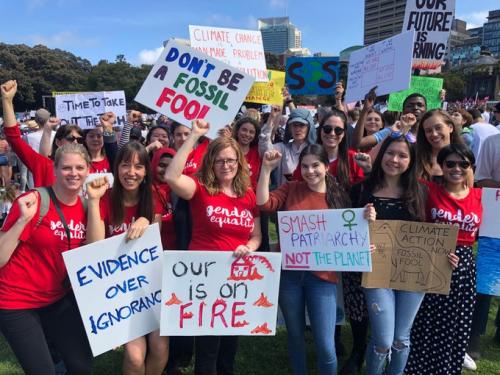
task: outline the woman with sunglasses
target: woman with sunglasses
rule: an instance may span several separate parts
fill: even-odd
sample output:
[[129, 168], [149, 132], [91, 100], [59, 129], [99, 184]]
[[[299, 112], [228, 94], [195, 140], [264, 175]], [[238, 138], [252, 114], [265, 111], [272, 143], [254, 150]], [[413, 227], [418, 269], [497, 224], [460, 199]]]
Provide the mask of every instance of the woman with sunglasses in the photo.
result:
[[449, 295], [426, 294], [413, 326], [411, 338], [412, 346], [405, 373], [410, 375], [441, 374], [451, 375], [460, 374], [470, 334], [476, 289], [475, 266], [472, 249], [482, 218], [481, 189], [471, 187], [467, 181], [475, 160], [473, 153], [464, 144], [451, 144], [442, 148], [437, 155], [437, 162], [442, 171], [442, 184], [427, 182], [429, 191], [427, 199], [426, 210], [427, 219], [431, 222], [457, 226], [459, 230], [455, 254], [450, 254], [449, 258], [453, 269]]

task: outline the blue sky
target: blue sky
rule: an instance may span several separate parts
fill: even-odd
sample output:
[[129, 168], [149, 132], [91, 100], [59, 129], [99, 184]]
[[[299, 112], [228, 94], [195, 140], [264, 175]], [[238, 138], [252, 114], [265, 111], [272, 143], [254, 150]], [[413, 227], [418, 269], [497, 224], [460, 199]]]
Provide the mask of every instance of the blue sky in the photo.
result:
[[[162, 42], [170, 37], [189, 38], [188, 24], [249, 29], [257, 29], [257, 18], [289, 16], [291, 21], [302, 30], [303, 46], [314, 52], [324, 52], [335, 54], [347, 47], [363, 43], [363, 29], [364, 1], [360, 0], [231, 0], [151, 1], [79, 0], [0, 0], [2, 23], [0, 30], [0, 41], [5, 43], [34, 45], [43, 44], [49, 47], [63, 49], [90, 60], [94, 64], [103, 58], [113, 62], [118, 54], [124, 54], [127, 60], [133, 64], [153, 63], [161, 50]], [[481, 26], [489, 10], [500, 9], [499, 0], [456, 0], [456, 17], [467, 21], [470, 27]]]

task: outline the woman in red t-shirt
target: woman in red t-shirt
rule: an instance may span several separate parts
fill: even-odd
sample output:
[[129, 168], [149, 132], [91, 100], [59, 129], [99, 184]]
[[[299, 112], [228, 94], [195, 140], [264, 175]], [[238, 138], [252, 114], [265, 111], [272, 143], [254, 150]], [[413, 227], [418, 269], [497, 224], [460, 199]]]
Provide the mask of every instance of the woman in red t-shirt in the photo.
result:
[[481, 189], [470, 187], [468, 183], [468, 177], [475, 161], [473, 153], [464, 144], [451, 144], [442, 148], [437, 157], [437, 162], [443, 171], [443, 185], [427, 182], [429, 189], [426, 211], [428, 221], [457, 226], [459, 230], [455, 254], [448, 254], [453, 269], [449, 295], [426, 294], [412, 328], [412, 347], [405, 371], [408, 374], [460, 374], [470, 333], [476, 290], [476, 282], [475, 263], [472, 250], [482, 218]]
[[65, 251], [82, 246], [85, 242], [87, 221], [85, 209], [79, 196], [82, 186], [89, 172], [90, 158], [82, 145], [68, 144], [59, 148], [54, 157], [55, 182], [50, 188], [54, 198], [50, 198], [47, 212], [41, 218], [42, 201], [38, 192], [32, 191], [16, 198], [0, 232], [0, 330], [9, 343], [24, 371], [28, 374], [55, 374], [55, 369], [48, 347], [46, 336], [61, 355], [69, 374], [91, 374], [92, 356], [81, 318], [70, 285], [62, 255]]
[[[195, 120], [192, 124], [192, 132], [177, 152], [166, 173], [166, 180], [172, 189], [179, 197], [189, 201], [192, 215], [193, 227], [189, 250], [233, 251], [235, 256], [243, 256], [257, 249], [261, 240], [260, 223], [253, 190], [249, 188], [250, 184], [247, 165], [242, 151], [234, 139], [222, 137], [211, 142], [203, 158], [201, 170], [192, 178], [183, 174], [183, 168], [190, 152], [200, 137], [207, 133], [209, 126], [204, 120]], [[202, 374], [214, 374], [217, 366], [222, 366], [225, 373], [234, 373], [234, 361], [236, 353], [237, 336], [201, 336], [195, 338], [195, 372]]]
[[[139, 238], [153, 221], [157, 222], [161, 221], [161, 209], [154, 204], [152, 189], [152, 173], [149, 156], [144, 146], [137, 142], [133, 141], [123, 146], [117, 154], [114, 170], [115, 181], [112, 188], [108, 190], [108, 182], [106, 177], [99, 178], [87, 184], [88, 204], [88, 221], [87, 242], [90, 243], [127, 232], [127, 239], [134, 239]], [[123, 363], [123, 373], [128, 374], [144, 373], [161, 374], [164, 369], [168, 359], [168, 337], [160, 336], [158, 330], [138, 338], [126, 344]]]

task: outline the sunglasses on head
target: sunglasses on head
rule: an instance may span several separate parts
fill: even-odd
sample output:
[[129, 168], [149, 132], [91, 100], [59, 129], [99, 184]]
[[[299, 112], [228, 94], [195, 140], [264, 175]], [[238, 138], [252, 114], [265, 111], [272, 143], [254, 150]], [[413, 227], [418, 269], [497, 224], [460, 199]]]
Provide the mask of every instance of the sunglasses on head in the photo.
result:
[[344, 133], [345, 129], [341, 127], [334, 127], [330, 125], [326, 125], [322, 127], [322, 129], [325, 134], [329, 134], [333, 131], [335, 134], [335, 135], [339, 136]]
[[83, 137], [76, 137], [72, 135], [68, 135], [64, 137], [65, 140], [71, 143], [72, 143], [76, 140], [77, 143], [82, 144], [83, 144], [84, 140]]
[[465, 160], [460, 161], [456, 161], [448, 160], [444, 163], [446, 167], [450, 169], [454, 168], [458, 165], [461, 169], [467, 169], [471, 167], [471, 163], [470, 162]]

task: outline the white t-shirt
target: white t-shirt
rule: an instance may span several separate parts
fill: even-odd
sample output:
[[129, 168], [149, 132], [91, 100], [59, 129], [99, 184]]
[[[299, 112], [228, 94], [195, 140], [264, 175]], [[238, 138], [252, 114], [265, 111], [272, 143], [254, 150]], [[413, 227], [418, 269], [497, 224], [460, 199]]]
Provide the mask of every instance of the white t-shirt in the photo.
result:
[[477, 160], [481, 149], [483, 142], [490, 136], [500, 133], [500, 131], [490, 124], [481, 122], [472, 124], [470, 127], [473, 129], [472, 136], [473, 136], [472, 147], [472, 152]]
[[499, 134], [493, 135], [487, 138], [482, 145], [481, 152], [478, 159], [476, 163], [477, 168], [476, 169], [475, 176], [476, 182], [485, 179], [492, 179], [496, 181], [500, 182], [500, 132]]

